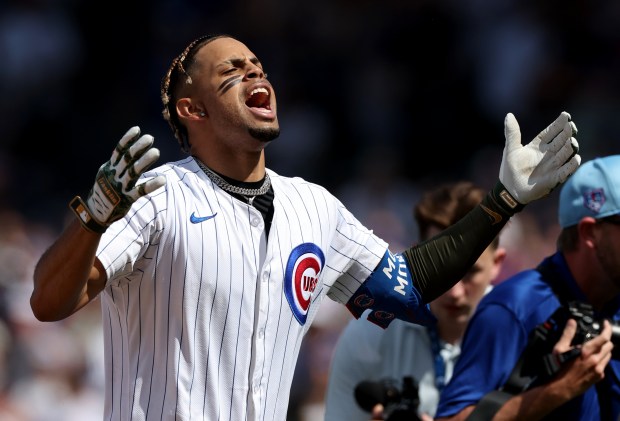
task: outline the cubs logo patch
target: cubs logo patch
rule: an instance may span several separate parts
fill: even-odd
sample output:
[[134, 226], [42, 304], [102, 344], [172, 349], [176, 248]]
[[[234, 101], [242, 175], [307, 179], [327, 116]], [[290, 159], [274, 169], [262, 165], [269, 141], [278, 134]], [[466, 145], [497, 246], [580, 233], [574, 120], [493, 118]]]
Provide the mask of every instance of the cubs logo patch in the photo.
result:
[[318, 283], [319, 277], [325, 262], [325, 258], [323, 252], [316, 244], [310, 243], [303, 243], [293, 249], [289, 257], [285, 271], [284, 284], [284, 290], [286, 298], [296, 319], [301, 325], [305, 324], [308, 312], [312, 301], [312, 297]]
[[367, 318], [369, 321], [385, 329], [388, 327], [391, 322], [395, 317], [394, 313], [379, 310], [377, 311], [371, 312]]
[[374, 299], [368, 295], [364, 294], [361, 294], [354, 297], [356, 298], [353, 301], [355, 305], [361, 308], [368, 308], [372, 307], [374, 303]]
[[601, 188], [596, 189], [592, 189], [587, 191], [583, 194], [584, 200], [584, 206], [588, 209], [595, 213], [599, 213], [603, 206], [606, 201], [604, 190]]

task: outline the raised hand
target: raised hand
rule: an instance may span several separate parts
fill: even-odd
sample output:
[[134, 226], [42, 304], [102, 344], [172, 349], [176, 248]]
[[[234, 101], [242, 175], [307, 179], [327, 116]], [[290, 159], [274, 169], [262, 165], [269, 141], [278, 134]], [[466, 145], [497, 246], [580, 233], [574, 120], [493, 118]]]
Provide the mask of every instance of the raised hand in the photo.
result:
[[153, 147], [154, 138], [150, 135], [140, 135], [140, 129], [137, 125], [128, 130], [118, 143], [110, 159], [99, 168], [94, 184], [85, 203], [78, 195], [73, 199], [70, 205], [86, 228], [97, 233], [103, 233], [111, 223], [123, 217], [138, 198], [152, 192], [165, 184], [165, 177], [161, 176], [148, 179], [136, 185], [140, 175], [158, 159], [160, 154], [158, 149]]
[[505, 119], [505, 135], [506, 141], [500, 171], [500, 181], [517, 202], [523, 205], [548, 195], [555, 187], [562, 183], [577, 169], [581, 162], [581, 158], [578, 154], [579, 146], [575, 136], [578, 130], [567, 112], [562, 112], [557, 119], [541, 132], [530, 142], [524, 146], [521, 141], [521, 132], [516, 119], [512, 113], [508, 113]]

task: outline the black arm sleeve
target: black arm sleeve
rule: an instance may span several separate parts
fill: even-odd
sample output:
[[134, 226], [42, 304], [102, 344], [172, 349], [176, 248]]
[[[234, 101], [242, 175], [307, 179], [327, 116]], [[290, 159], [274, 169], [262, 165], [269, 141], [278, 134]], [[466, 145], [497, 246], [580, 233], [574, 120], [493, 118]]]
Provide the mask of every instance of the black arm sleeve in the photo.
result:
[[486, 195], [482, 202], [460, 220], [434, 237], [403, 252], [413, 278], [416, 287], [422, 296], [423, 302], [427, 303], [433, 300], [448, 290], [461, 279], [500, 232], [510, 217], [525, 207], [516, 201], [508, 192], [499, 180], [494, 188]]

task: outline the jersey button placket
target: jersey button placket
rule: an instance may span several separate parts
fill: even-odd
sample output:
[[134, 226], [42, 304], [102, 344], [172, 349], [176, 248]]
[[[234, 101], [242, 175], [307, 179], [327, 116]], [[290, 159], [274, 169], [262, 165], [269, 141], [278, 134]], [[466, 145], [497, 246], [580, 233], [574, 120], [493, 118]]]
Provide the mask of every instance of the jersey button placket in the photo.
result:
[[[262, 352], [265, 348], [265, 328], [267, 317], [267, 310], [269, 301], [268, 286], [266, 283], [269, 279], [269, 271], [263, 268], [263, 272], [258, 275], [258, 279], [263, 282], [259, 283], [258, 291], [259, 309], [255, 334], [254, 345], [255, 365], [258, 367], [263, 366], [265, 362], [265, 354]], [[255, 371], [253, 377], [252, 390], [257, 407], [260, 406], [262, 391], [261, 385], [262, 371]], [[262, 226], [262, 219], [254, 217], [250, 221], [252, 226], [257, 220]]]

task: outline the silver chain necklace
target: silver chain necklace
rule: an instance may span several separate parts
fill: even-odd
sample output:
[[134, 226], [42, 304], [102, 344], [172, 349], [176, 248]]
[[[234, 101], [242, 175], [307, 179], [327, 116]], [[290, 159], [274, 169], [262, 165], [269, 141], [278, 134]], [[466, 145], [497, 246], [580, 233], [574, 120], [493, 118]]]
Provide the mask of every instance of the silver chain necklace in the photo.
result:
[[271, 185], [271, 181], [268, 173], [265, 173], [265, 178], [261, 187], [256, 189], [244, 188], [232, 185], [200, 161], [198, 158], [194, 157], [194, 158], [200, 167], [211, 180], [220, 188], [228, 192], [245, 196], [251, 205], [255, 197], [267, 193]]

